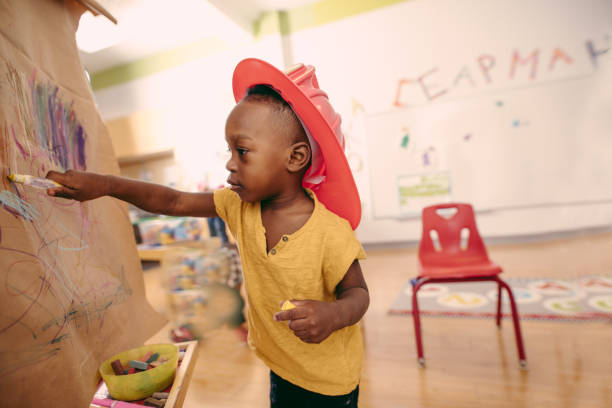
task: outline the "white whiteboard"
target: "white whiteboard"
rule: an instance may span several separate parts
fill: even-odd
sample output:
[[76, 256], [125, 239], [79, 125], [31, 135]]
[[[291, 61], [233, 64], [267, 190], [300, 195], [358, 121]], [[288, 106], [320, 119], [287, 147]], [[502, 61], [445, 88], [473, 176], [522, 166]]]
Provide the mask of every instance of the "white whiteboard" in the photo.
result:
[[398, 178], [409, 175], [427, 175], [448, 174], [450, 186], [447, 198], [441, 195], [414, 200], [419, 204], [450, 200], [471, 202], [478, 209], [612, 200], [612, 142], [610, 121], [611, 111], [594, 102], [593, 86], [603, 86], [598, 77], [589, 77], [583, 79], [549, 84], [541, 87], [519, 89], [411, 108], [400, 109], [367, 117], [368, 153], [375, 218], [410, 215], [400, 209]]
[[[550, 32], [546, 23], [538, 25], [526, 18], [517, 24], [520, 35], [510, 39], [501, 37], [495, 44], [487, 36], [482, 43], [455, 50], [455, 55], [441, 55], [416, 69], [419, 59], [403, 62], [411, 74], [398, 80], [395, 90], [395, 108], [367, 114], [366, 127], [373, 218], [391, 218], [418, 215], [424, 205], [446, 201], [463, 201], [472, 203], [479, 210], [518, 208], [612, 202], [612, 50], [612, 14], [608, 20], [600, 20], [599, 28], [580, 20], [571, 30]], [[436, 51], [451, 33], [442, 31], [439, 36], [432, 36], [423, 49]], [[600, 14], [612, 12], [610, 3], [591, 2], [600, 8], [591, 11]], [[495, 30], [494, 22], [481, 21], [482, 26], [475, 28], [484, 34]], [[423, 50], [409, 50], [418, 55]]]

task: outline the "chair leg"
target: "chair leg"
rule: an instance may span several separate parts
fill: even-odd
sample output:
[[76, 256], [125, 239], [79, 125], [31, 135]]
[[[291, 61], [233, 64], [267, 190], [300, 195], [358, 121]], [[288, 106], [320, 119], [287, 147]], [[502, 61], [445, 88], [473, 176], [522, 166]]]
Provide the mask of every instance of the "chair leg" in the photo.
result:
[[416, 281], [419, 283], [413, 284], [412, 301], [412, 310], [416, 343], [417, 348], [418, 360], [419, 365], [424, 366], [425, 364], [423, 349], [420, 322], [419, 308], [418, 305], [417, 293], [420, 288], [425, 282], [420, 282]]
[[501, 321], [502, 301], [502, 287], [499, 282], [497, 283], [498, 289], [497, 304], [496, 325], [501, 328]]
[[526, 355], [525, 354], [520, 326], [519, 317], [518, 312], [513, 294], [510, 288], [503, 280], [499, 279], [498, 282], [500, 284], [504, 287], [509, 297], [512, 313], [515, 334], [520, 366], [523, 368], [527, 367]]

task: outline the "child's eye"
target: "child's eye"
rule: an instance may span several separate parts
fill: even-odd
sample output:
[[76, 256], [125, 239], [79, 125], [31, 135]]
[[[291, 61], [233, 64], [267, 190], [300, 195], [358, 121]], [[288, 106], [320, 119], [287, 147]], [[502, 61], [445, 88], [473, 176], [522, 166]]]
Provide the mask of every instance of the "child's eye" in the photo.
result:
[[242, 156], [248, 152], [248, 150], [243, 148], [237, 148], [236, 150], [240, 156]]

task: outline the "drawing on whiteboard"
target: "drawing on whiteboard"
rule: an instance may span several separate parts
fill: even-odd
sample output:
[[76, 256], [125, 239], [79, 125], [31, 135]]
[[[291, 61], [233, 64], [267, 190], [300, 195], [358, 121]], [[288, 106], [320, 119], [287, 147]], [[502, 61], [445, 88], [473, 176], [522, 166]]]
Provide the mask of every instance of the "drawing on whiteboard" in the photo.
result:
[[512, 127], [517, 128], [523, 126], [528, 126], [529, 124], [529, 122], [528, 121], [524, 121], [517, 119], [516, 119], [512, 121]]
[[401, 143], [400, 144], [402, 149], [407, 149], [410, 142], [410, 136], [406, 127], [405, 127], [401, 129], [404, 133], [404, 134], [401, 139]]
[[365, 113], [365, 109], [363, 105], [355, 98], [351, 98], [351, 101], [352, 113], [355, 117], [360, 111], [362, 114]]
[[397, 181], [400, 215], [411, 215], [418, 214], [423, 207], [437, 203], [450, 201], [451, 187], [451, 178], [449, 172], [437, 172], [433, 173], [427, 173], [411, 175], [398, 175]]
[[[608, 34], [604, 34], [604, 41], [588, 39], [584, 40], [584, 50], [578, 54], [574, 49], [571, 53], [560, 47], [550, 49], [510, 47], [504, 50], [509, 56], [503, 57], [486, 53], [478, 55], [474, 60], [459, 67], [431, 67], [418, 76], [396, 79], [396, 90], [392, 106], [397, 107], [408, 107], [431, 102], [443, 97], [451, 97], [456, 93], [465, 98], [461, 85], [465, 84], [469, 91], [479, 93], [484, 92], [486, 87], [518, 88], [538, 81], [545, 82], [558, 81], [562, 75], [564, 81], [572, 80], [577, 76], [592, 76], [599, 67], [600, 59], [609, 51]], [[577, 62], [590, 64], [590, 72], [581, 71]], [[508, 61], [510, 65], [503, 67], [497, 61]]]
[[433, 146], [429, 146], [422, 154], [423, 166], [427, 167], [431, 166], [435, 166], [437, 163], [436, 149]]

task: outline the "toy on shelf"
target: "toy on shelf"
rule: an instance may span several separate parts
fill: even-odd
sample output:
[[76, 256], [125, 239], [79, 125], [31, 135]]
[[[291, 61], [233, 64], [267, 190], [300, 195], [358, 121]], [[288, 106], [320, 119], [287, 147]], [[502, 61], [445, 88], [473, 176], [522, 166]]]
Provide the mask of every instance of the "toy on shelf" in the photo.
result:
[[168, 308], [173, 327], [170, 337], [177, 338], [202, 338], [206, 332], [223, 326], [238, 327], [243, 321], [242, 310], [244, 303], [240, 295], [239, 290], [242, 280], [242, 273], [238, 255], [235, 249], [227, 247], [221, 247], [211, 251], [189, 248], [178, 248], [171, 251], [164, 259], [162, 263], [164, 283], [167, 293]]
[[143, 244], [151, 246], [172, 244], [177, 242], [194, 241], [200, 240], [204, 236], [203, 231], [206, 231], [204, 225], [205, 220], [201, 218], [183, 217], [176, 217], [158, 216], [160, 217], [144, 218], [135, 222]]

